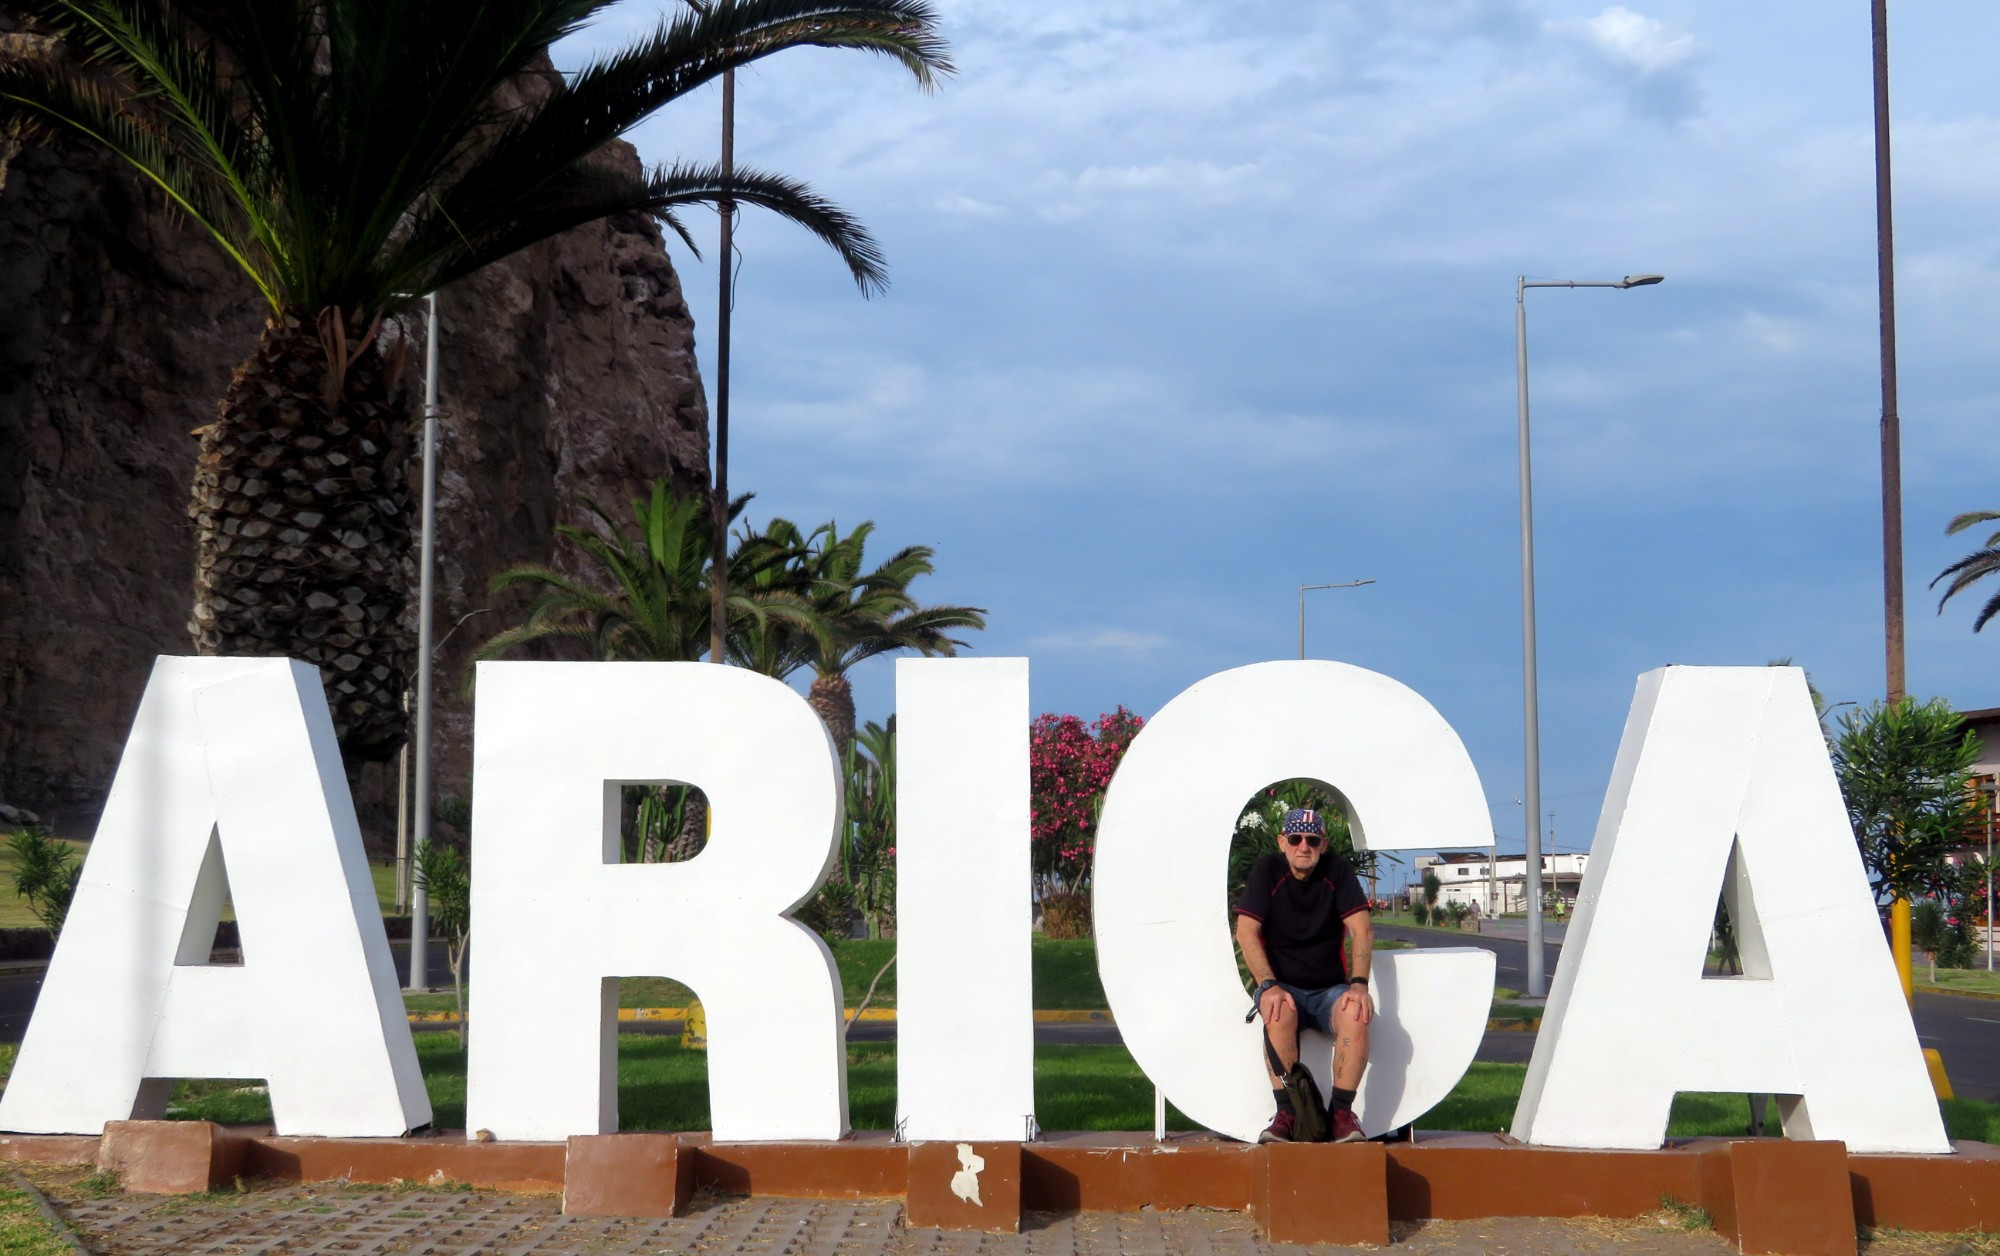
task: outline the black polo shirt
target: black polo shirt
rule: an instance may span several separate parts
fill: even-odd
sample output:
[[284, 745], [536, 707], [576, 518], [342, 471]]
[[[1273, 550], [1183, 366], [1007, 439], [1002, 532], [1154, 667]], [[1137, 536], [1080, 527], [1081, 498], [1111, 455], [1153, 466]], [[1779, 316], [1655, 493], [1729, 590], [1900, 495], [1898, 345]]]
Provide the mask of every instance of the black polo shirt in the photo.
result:
[[1322, 989], [1347, 982], [1343, 949], [1346, 918], [1357, 911], [1368, 911], [1368, 900], [1352, 867], [1345, 859], [1328, 851], [1305, 880], [1294, 877], [1285, 856], [1275, 852], [1264, 857], [1253, 865], [1235, 911], [1260, 922], [1262, 941], [1274, 975], [1283, 982], [1306, 989]]

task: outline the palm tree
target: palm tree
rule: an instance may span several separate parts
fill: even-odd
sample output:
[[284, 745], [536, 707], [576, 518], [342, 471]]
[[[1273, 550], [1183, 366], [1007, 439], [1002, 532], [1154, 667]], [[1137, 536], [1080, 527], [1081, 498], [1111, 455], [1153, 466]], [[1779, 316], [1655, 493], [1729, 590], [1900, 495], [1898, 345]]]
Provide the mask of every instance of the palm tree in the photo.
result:
[[[701, 495], [676, 496], [663, 481], [654, 481], [650, 497], [631, 503], [636, 531], [630, 531], [592, 501], [585, 504], [600, 526], [560, 525], [555, 531], [596, 572], [596, 583], [541, 564], [520, 564], [496, 575], [490, 585], [495, 593], [520, 586], [535, 591], [525, 621], [486, 640], [474, 658], [498, 659], [532, 642], [570, 642], [593, 660], [692, 661], [703, 657], [710, 641], [711, 515]], [[791, 555], [784, 549], [753, 537], [735, 546], [726, 573], [729, 615], [738, 623], [781, 621], [810, 640], [821, 621], [804, 597], [771, 583], [772, 572], [782, 573]], [[729, 519], [738, 516], [752, 496], [745, 493], [730, 504]]]
[[28, 41], [0, 65], [0, 130], [39, 129], [79, 136], [132, 165], [243, 268], [271, 309], [258, 346], [236, 372], [214, 420], [202, 427], [191, 501], [197, 559], [190, 631], [201, 654], [287, 654], [321, 666], [343, 748], [358, 758], [386, 758], [404, 739], [400, 697], [412, 650], [403, 626], [411, 506], [406, 485], [412, 416], [399, 380], [409, 342], [396, 318], [420, 296], [571, 227], [628, 211], [649, 212], [693, 246], [674, 211], [685, 204], [759, 204], [801, 225], [836, 249], [865, 293], [883, 284], [881, 253], [857, 221], [798, 182], [764, 172], [677, 163], [641, 174], [599, 161], [601, 149], [664, 105], [732, 69], [786, 48], [810, 45], [868, 50], [898, 61], [926, 86], [950, 68], [927, 0], [713, 0], [662, 21], [651, 35], [567, 77], [547, 72], [547, 46], [582, 27], [612, 0], [14, 0], [12, 6], [56, 44]]
[[[1987, 538], [1983, 546], [1945, 568], [1930, 584], [1934, 589], [1941, 580], [1951, 579], [1939, 601], [1939, 614], [1953, 597], [1979, 581], [2000, 571], [2000, 530]], [[1960, 514], [1951, 520], [1947, 528], [1947, 535], [1955, 535], [1967, 529], [2000, 520], [2000, 511], [1974, 511]], [[1974, 621], [1974, 631], [1978, 632], [2000, 612], [2000, 592], [1995, 592], [1981, 608]]]
[[[602, 527], [559, 526], [556, 533], [594, 569], [595, 580], [573, 577], [546, 565], [525, 564], [500, 572], [490, 584], [495, 592], [517, 587], [536, 590], [525, 620], [485, 641], [474, 659], [497, 659], [533, 643], [568, 643], [595, 661], [695, 661], [703, 657], [710, 640], [713, 568], [710, 564], [712, 517], [705, 495], [675, 496], [664, 481], [654, 481], [650, 497], [632, 502], [635, 531], [628, 531], [593, 502], [586, 505]], [[739, 537], [724, 574], [733, 635], [752, 625], [787, 624], [791, 639], [811, 640], [820, 629], [820, 620], [805, 599], [785, 585], [794, 552], [761, 537]], [[632, 837], [627, 854], [636, 862], [679, 861], [694, 857], [706, 843], [706, 797], [686, 786], [627, 786], [622, 802], [621, 829]], [[732, 501], [727, 516], [734, 521], [751, 498], [747, 493]]]
[[763, 625], [746, 624], [732, 648], [732, 658], [782, 677], [809, 665], [815, 673], [806, 700], [822, 718], [843, 756], [855, 737], [855, 710], [847, 670], [867, 659], [908, 649], [932, 656], [952, 656], [966, 643], [947, 634], [954, 629], [984, 629], [984, 608], [951, 605], [923, 607], [910, 596], [909, 586], [917, 577], [934, 572], [931, 547], [907, 546], [871, 572], [865, 569], [865, 545], [875, 526], [866, 521], [843, 536], [833, 521], [820, 526], [800, 547], [795, 524], [776, 519], [765, 535], [772, 543], [792, 548], [803, 584], [799, 586], [817, 618], [813, 631], [801, 631], [804, 622], [775, 620]]
[[[811, 570], [815, 558], [805, 535], [793, 522], [775, 516], [761, 531], [739, 530], [736, 534], [736, 547], [760, 553], [764, 560], [747, 577], [753, 584], [745, 591], [753, 597], [780, 592], [797, 598], [803, 606], [814, 609], [814, 617], [808, 625], [789, 618], [734, 616], [728, 627], [725, 658], [729, 663], [783, 680], [810, 662], [825, 625], [818, 616]], [[733, 574], [725, 586], [730, 591], [740, 587]]]

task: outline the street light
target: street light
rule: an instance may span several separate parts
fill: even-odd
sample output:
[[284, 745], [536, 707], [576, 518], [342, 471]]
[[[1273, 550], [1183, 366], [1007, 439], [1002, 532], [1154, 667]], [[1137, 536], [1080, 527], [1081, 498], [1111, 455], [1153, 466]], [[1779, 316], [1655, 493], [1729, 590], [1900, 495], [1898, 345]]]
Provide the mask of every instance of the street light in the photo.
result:
[[1305, 593], [1310, 590], [1317, 590], [1359, 587], [1376, 583], [1371, 578], [1349, 582], [1322, 584], [1300, 584], [1299, 589], [1299, 659], [1306, 659], [1306, 644]]
[[1532, 500], [1525, 291], [1530, 288], [1604, 288], [1625, 289], [1656, 285], [1664, 281], [1663, 274], [1637, 274], [1615, 281], [1530, 281], [1524, 276], [1517, 277], [1517, 385], [1524, 680], [1525, 795], [1524, 806], [1527, 931], [1527, 996], [1546, 996], [1542, 934], [1538, 686], [1533, 555]]
[[[439, 409], [438, 378], [439, 333], [436, 292], [426, 296], [426, 355], [422, 436], [421, 518], [419, 572], [418, 655], [415, 703], [415, 777], [413, 794], [415, 856], [420, 862], [423, 848], [428, 845], [431, 816], [432, 643], [434, 602], [436, 464]], [[427, 989], [429, 888], [420, 878], [415, 881], [410, 901], [411, 925], [409, 989]]]

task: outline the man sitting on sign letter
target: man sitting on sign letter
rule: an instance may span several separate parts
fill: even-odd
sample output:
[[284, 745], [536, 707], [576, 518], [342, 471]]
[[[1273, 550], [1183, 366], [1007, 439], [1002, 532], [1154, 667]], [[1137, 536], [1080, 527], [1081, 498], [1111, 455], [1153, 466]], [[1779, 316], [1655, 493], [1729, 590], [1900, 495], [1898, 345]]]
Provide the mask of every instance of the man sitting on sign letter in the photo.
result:
[[[1302, 1022], [1334, 1037], [1331, 1136], [1335, 1142], [1359, 1141], [1365, 1137], [1351, 1108], [1367, 1062], [1368, 1027], [1375, 1010], [1367, 983], [1372, 956], [1372, 930], [1368, 901], [1351, 864], [1340, 856], [1327, 857], [1325, 821], [1315, 810], [1293, 809], [1285, 814], [1277, 851], [1254, 864], [1237, 904], [1236, 938], [1247, 966], [1258, 984], [1255, 998], [1280, 1069], [1288, 1070], [1298, 1061], [1298, 1036]], [[1277, 1073], [1270, 1070], [1267, 1052], [1267, 1066], [1279, 1108], [1259, 1142], [1292, 1141], [1296, 1113]], [[1343, 959], [1343, 937], [1351, 944], [1351, 965]]]

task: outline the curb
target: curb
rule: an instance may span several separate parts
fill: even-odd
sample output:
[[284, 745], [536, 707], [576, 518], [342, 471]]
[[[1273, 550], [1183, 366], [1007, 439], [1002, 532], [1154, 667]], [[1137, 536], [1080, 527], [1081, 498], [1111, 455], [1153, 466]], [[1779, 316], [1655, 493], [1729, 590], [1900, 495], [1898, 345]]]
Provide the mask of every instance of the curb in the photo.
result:
[[2000, 1001], [2000, 993], [1985, 991], [1959, 989], [1913, 981], [1913, 988], [1916, 992], [1954, 997], [1970, 998], [1991, 1001]]

